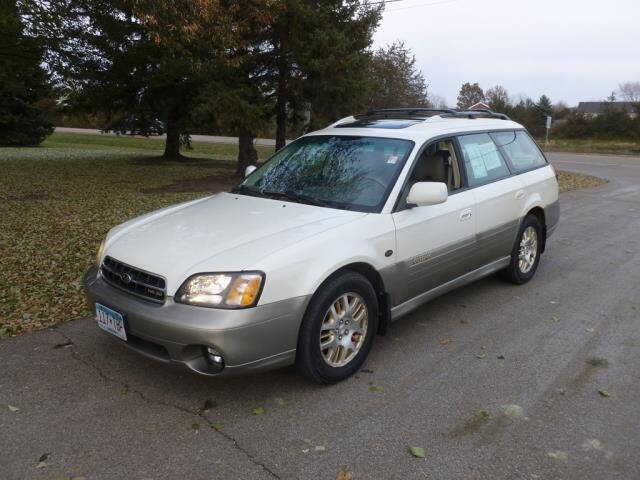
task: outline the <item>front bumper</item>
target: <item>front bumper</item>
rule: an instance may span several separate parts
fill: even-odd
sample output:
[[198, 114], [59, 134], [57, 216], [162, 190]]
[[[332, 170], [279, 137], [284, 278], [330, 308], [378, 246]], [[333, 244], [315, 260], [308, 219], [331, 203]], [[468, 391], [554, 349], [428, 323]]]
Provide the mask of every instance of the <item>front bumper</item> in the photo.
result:
[[[142, 354], [160, 361], [180, 363], [199, 373], [207, 375], [231, 375], [286, 366], [294, 363], [299, 327], [310, 297], [303, 296], [246, 309], [234, 310], [215, 309], [174, 303], [172, 297], [168, 297], [163, 305], [137, 298], [106, 283], [95, 266], [86, 271], [83, 281], [88, 304], [95, 316], [95, 302], [100, 303], [124, 315], [127, 338], [126, 342], [113, 337], [117, 341]], [[205, 346], [212, 346], [223, 355], [226, 367], [219, 373], [213, 372], [204, 355]]]

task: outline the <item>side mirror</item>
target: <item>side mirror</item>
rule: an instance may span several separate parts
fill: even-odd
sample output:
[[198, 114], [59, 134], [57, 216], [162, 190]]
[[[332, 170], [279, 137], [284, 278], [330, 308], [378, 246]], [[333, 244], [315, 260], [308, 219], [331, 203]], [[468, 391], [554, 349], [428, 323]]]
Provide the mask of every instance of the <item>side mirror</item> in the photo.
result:
[[411, 188], [407, 197], [407, 203], [419, 206], [433, 205], [443, 203], [447, 200], [448, 196], [447, 184], [440, 182], [416, 182]]
[[250, 165], [246, 167], [245, 172], [245, 177], [248, 177], [251, 173], [257, 169], [258, 168], [254, 165]]

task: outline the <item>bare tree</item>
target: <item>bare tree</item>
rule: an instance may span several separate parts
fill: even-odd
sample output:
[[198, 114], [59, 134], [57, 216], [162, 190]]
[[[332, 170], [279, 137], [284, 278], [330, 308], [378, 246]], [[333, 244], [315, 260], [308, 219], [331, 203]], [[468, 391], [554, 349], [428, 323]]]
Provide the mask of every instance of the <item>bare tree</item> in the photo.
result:
[[619, 84], [619, 93], [622, 98], [627, 101], [636, 103], [640, 103], [640, 81], [630, 81]]
[[448, 108], [447, 102], [445, 98], [442, 96], [436, 94], [430, 93], [429, 92], [428, 97], [429, 103], [435, 108], [440, 109], [444, 109]]
[[509, 95], [507, 91], [504, 87], [500, 85], [496, 85], [486, 91], [486, 99], [489, 106], [492, 110], [499, 112], [503, 112], [507, 110], [511, 107], [511, 101]]

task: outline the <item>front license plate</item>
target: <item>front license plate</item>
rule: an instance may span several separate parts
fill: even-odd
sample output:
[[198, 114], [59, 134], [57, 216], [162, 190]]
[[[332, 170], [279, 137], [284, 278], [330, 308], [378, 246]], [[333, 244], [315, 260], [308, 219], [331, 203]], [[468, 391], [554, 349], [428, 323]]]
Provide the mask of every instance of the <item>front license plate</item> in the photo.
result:
[[121, 314], [113, 310], [98, 303], [96, 303], [96, 315], [98, 324], [100, 328], [123, 340], [128, 340], [124, 326], [124, 316]]

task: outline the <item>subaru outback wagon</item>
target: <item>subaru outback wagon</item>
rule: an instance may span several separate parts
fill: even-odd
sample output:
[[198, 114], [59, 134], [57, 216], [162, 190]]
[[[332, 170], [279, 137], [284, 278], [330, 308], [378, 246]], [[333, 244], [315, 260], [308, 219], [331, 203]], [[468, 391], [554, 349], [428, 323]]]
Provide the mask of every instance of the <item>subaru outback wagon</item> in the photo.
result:
[[439, 295], [495, 272], [510, 282], [523, 285], [534, 276], [547, 239], [559, 222], [558, 186], [554, 170], [524, 127], [495, 112], [416, 109], [376, 110], [343, 119], [322, 130], [305, 135], [274, 154], [258, 168], [248, 167], [246, 179], [232, 190], [157, 211], [126, 222], [109, 231], [97, 254], [96, 265], [85, 274], [83, 286], [99, 327], [135, 351], [158, 360], [183, 364], [197, 373], [220, 376], [257, 371], [295, 364], [303, 374], [318, 382], [329, 383], [347, 378], [362, 366], [378, 333], [383, 333], [393, 321]]

